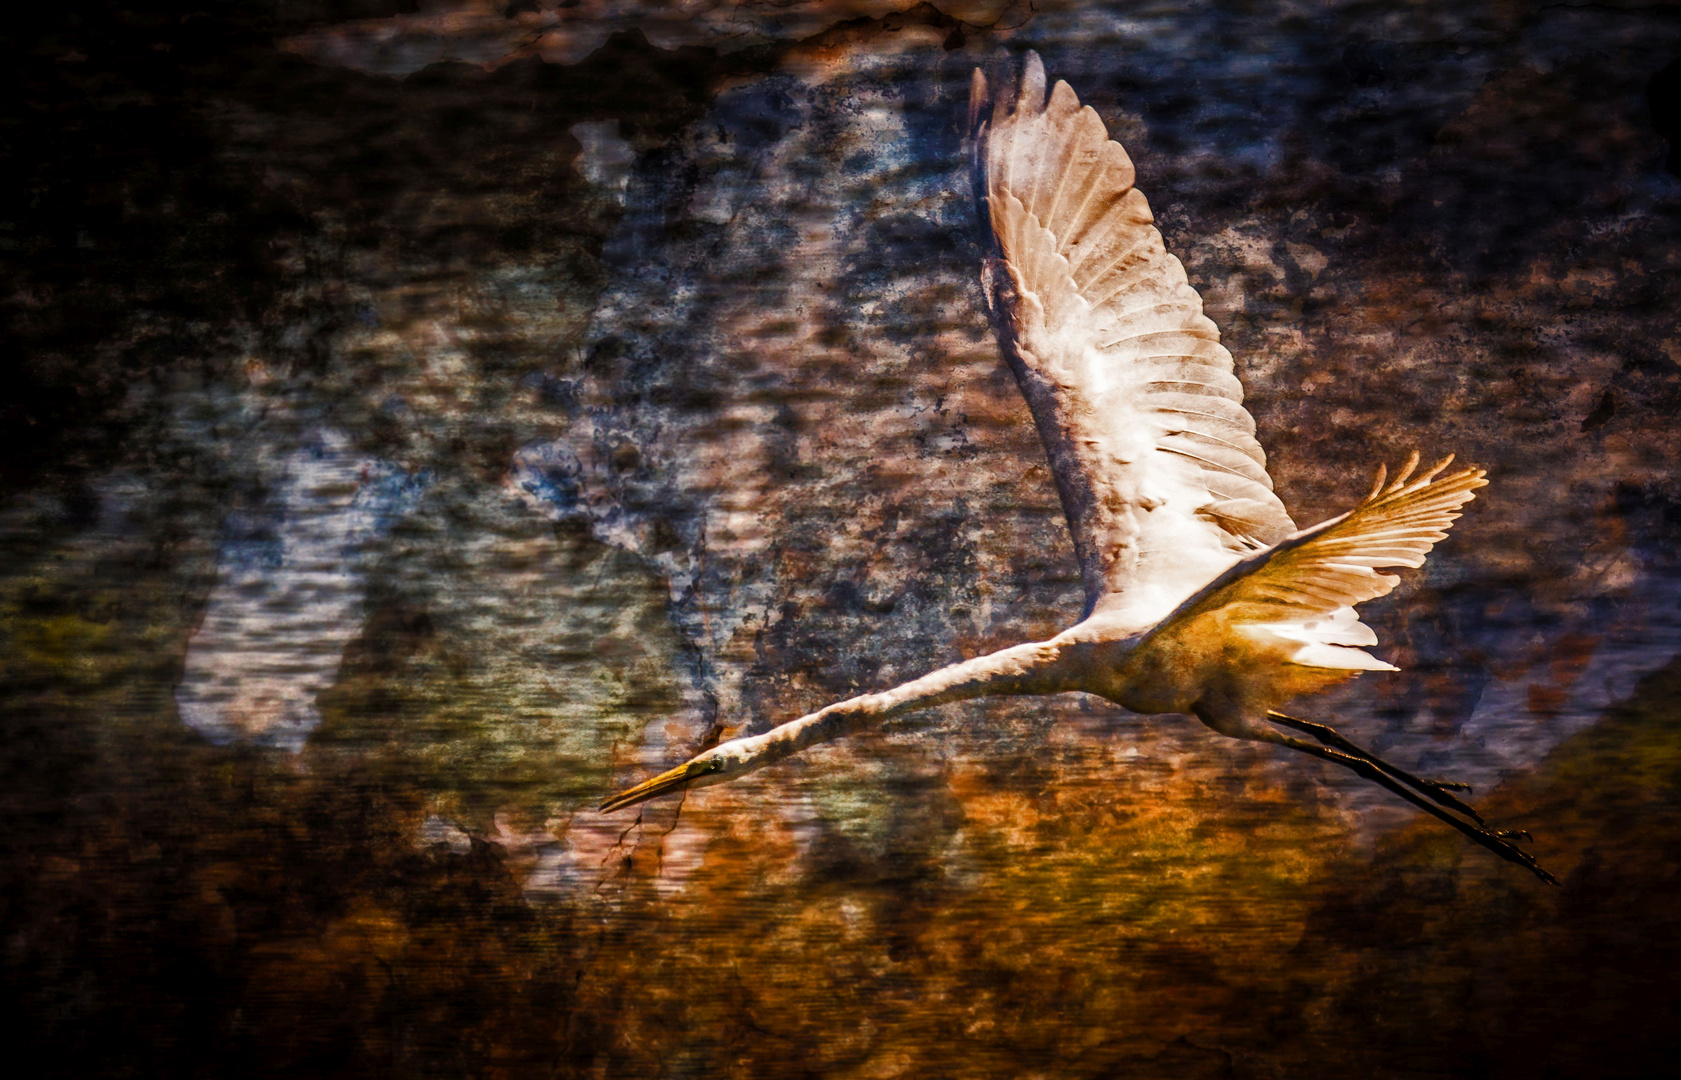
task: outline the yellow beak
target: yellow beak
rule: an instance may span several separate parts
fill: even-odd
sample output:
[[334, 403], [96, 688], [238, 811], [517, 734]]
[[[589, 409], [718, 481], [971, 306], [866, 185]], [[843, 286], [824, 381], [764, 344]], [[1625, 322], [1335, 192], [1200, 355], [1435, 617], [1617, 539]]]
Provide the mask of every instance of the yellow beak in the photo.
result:
[[609, 813], [682, 788], [689, 780], [703, 772], [705, 765], [693, 762], [688, 763], [655, 776], [604, 801], [599, 808], [600, 812]]

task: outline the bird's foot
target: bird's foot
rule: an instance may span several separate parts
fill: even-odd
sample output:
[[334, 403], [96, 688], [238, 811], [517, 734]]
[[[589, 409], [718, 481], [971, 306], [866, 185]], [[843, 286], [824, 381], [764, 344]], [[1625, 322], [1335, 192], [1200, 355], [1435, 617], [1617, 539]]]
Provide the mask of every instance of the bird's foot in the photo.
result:
[[1474, 789], [1469, 783], [1436, 779], [1425, 781], [1431, 786], [1443, 791], [1462, 791], [1470, 794]]
[[1559, 880], [1539, 864], [1529, 853], [1518, 847], [1512, 842], [1520, 839], [1527, 843], [1534, 842], [1527, 830], [1478, 830], [1486, 833], [1487, 837], [1483, 844], [1507, 860], [1526, 867], [1547, 884], [1560, 885]]

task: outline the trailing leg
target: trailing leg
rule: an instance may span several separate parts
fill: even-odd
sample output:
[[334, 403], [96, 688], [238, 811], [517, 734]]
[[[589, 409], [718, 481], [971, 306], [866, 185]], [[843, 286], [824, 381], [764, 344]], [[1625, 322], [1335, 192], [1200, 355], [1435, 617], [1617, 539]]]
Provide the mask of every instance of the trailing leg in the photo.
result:
[[1455, 828], [1471, 839], [1508, 861], [1524, 867], [1548, 884], [1559, 885], [1558, 880], [1541, 866], [1533, 857], [1511, 842], [1514, 837], [1527, 834], [1495, 831], [1463, 819], [1426, 800], [1390, 775], [1371, 759], [1270, 731], [1270, 737], [1264, 739], [1342, 766], [1382, 786]]
[[1469, 805], [1451, 793], [1455, 791], [1470, 791], [1470, 785], [1456, 782], [1422, 779], [1364, 749], [1346, 738], [1328, 725], [1294, 718], [1270, 709], [1265, 716], [1271, 722], [1306, 733], [1322, 744], [1366, 761], [1439, 803], [1469, 817], [1479, 825], [1485, 825], [1482, 817]]

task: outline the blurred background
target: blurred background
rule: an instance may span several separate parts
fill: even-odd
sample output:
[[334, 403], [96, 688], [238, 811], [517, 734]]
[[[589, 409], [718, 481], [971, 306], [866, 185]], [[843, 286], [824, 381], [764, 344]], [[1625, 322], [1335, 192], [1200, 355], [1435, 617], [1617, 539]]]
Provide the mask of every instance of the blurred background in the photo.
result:
[[[71, 0], [14, 11], [0, 32], [14, 88], [0, 103], [0, 1018], [11, 1053], [61, 1076], [889, 1077], [1633, 1077], [1667, 1075], [1681, 1049], [1681, 7], [1661, 3], [1273, 2], [1169, 3], [490, 0]], [[1529, 830], [1556, 890], [1329, 766], [1077, 696], [948, 705], [724, 786], [602, 817], [598, 800], [713, 743], [1071, 623], [1082, 607], [1074, 555], [1031, 419], [984, 321], [963, 138], [971, 69], [1032, 48], [1105, 118], [1235, 358], [1281, 498], [1304, 525], [1346, 509], [1379, 463], [1454, 451], [1492, 478], [1425, 569], [1366, 611], [1400, 673], [1367, 676], [1298, 709], [1425, 773], [1467, 780], [1496, 825]]]

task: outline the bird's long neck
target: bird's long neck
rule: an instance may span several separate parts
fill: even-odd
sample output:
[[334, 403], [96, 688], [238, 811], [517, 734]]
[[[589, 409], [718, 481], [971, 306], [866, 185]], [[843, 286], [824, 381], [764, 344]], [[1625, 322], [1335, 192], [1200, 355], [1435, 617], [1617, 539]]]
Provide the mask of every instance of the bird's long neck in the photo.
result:
[[762, 734], [739, 741], [757, 769], [815, 745], [864, 729], [908, 712], [948, 702], [990, 695], [1045, 694], [1073, 688], [1059, 661], [1061, 648], [1047, 641], [1019, 645], [949, 666], [880, 693], [862, 695], [836, 703]]

